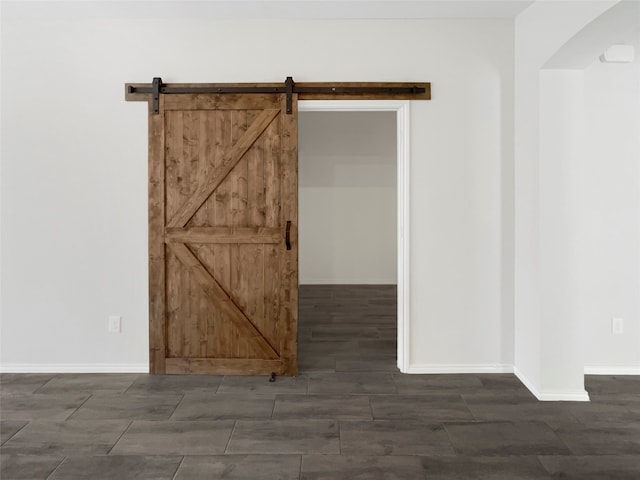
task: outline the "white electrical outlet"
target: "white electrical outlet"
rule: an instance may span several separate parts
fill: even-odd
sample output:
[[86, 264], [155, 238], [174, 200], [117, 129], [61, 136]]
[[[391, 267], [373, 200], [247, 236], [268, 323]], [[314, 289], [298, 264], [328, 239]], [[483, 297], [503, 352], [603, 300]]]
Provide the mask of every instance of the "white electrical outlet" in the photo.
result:
[[121, 331], [121, 316], [109, 316], [108, 321], [108, 331], [112, 333], [120, 333]]
[[612, 334], [623, 334], [624, 330], [624, 319], [622, 318], [614, 318], [616, 317], [612, 318]]

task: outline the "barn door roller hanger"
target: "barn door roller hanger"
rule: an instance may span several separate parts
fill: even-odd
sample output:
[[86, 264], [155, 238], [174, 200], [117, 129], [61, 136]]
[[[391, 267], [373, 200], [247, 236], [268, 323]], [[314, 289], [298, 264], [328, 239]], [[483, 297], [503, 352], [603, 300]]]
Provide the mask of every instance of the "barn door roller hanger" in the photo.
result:
[[274, 93], [287, 95], [286, 106], [286, 114], [292, 114], [292, 94], [298, 94], [301, 99], [356, 98], [368, 99], [373, 98], [387, 99], [391, 98], [400, 99], [430, 99], [430, 83], [339, 83], [335, 84], [323, 83], [304, 83], [296, 84], [292, 77], [287, 77], [283, 84], [206, 84], [196, 85], [164, 84], [160, 77], [155, 77], [150, 85], [126, 84], [127, 97], [136, 97], [140, 94], [145, 95], [151, 95], [151, 114], [159, 114], [159, 102], [160, 94], [213, 94], [220, 93], [253, 94], [265, 94]]

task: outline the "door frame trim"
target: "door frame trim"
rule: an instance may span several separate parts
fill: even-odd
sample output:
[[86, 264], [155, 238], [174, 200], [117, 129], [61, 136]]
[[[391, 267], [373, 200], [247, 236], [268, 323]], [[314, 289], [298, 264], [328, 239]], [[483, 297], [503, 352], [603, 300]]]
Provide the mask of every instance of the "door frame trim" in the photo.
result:
[[410, 100], [298, 100], [298, 112], [372, 112], [391, 111], [396, 113], [397, 163], [397, 316], [397, 366], [402, 373], [406, 373], [410, 365], [410, 240]]

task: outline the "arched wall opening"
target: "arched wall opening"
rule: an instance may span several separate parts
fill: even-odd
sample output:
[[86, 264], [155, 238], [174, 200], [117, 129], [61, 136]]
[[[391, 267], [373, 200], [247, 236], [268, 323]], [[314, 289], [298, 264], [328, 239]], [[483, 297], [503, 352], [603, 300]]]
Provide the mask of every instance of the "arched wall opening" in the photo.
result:
[[[626, 66], [599, 65], [598, 56], [614, 43], [635, 41], [640, 23], [640, 7], [637, 3], [624, 1], [595, 4], [584, 2], [573, 4], [572, 22], [559, 22], [562, 6], [536, 4], [516, 20], [516, 359], [515, 372], [540, 400], [589, 400], [584, 385], [585, 364], [589, 373], [637, 373], [640, 369], [640, 336], [637, 293], [640, 289], [639, 228], [640, 206], [637, 193], [639, 170], [638, 128], [640, 124], [638, 104], [638, 64]], [[553, 8], [556, 45], [544, 45], [535, 52], [525, 42], [533, 39]], [[626, 333], [611, 335], [612, 320], [625, 315]], [[607, 101], [601, 103], [600, 92]], [[593, 348], [596, 337], [598, 348]]]

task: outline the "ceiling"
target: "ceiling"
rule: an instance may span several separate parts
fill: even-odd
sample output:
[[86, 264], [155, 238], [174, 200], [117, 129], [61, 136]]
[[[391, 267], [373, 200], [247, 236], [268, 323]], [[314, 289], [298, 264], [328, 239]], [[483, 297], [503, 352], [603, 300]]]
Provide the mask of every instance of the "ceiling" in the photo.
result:
[[19, 0], [4, 0], [1, 5], [4, 18], [25, 17], [54, 18], [123, 18], [287, 18], [310, 19], [412, 19], [435, 18], [513, 18], [534, 2], [534, 0], [387, 0], [378, 1], [362, 0], [185, 0], [164, 1], [152, 0], [82, 0], [74, 1], [52, 0], [35, 1]]

